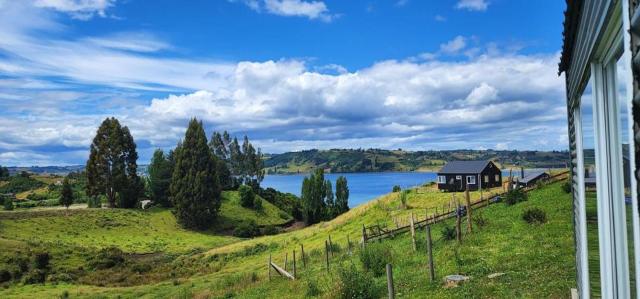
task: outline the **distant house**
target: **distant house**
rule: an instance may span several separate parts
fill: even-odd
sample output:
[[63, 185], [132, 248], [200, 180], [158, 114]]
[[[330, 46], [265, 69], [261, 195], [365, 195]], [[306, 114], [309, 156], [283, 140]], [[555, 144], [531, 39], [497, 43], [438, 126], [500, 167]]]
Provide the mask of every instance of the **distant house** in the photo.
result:
[[518, 178], [516, 184], [520, 187], [527, 187], [534, 186], [537, 182], [548, 180], [550, 177], [549, 173], [542, 171], [532, 171]]
[[450, 161], [438, 172], [437, 182], [439, 190], [454, 192], [464, 191], [468, 185], [469, 190], [474, 191], [480, 188], [484, 189], [489, 188], [498, 187], [502, 185], [502, 174], [500, 168], [495, 165], [492, 161]]

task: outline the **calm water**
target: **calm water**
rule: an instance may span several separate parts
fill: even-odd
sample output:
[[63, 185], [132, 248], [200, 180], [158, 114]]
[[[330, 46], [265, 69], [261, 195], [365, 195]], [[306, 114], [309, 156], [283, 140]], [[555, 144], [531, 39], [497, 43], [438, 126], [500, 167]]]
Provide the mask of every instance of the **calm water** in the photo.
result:
[[[403, 189], [419, 185], [436, 180], [436, 173], [432, 172], [375, 172], [373, 173], [355, 173], [325, 174], [325, 179], [330, 179], [335, 191], [335, 181], [341, 175], [347, 178], [350, 193], [349, 198], [349, 206], [352, 207], [376, 198], [387, 193], [391, 192], [394, 185], [399, 185]], [[307, 174], [293, 174], [291, 175], [267, 175], [261, 184], [264, 188], [271, 187], [282, 192], [287, 192], [300, 196], [301, 192], [302, 181]], [[509, 175], [508, 171], [503, 171], [504, 179]], [[516, 170], [514, 176], [519, 174]], [[532, 170], [524, 170], [527, 172]]]
[[[436, 180], [436, 173], [430, 172], [383, 172], [379, 173], [355, 173], [325, 174], [325, 178], [330, 180], [335, 191], [335, 181], [340, 176], [344, 176], [347, 178], [349, 190], [349, 206], [353, 207], [387, 193], [391, 192], [394, 185], [398, 185], [404, 188], [412, 187]], [[264, 188], [271, 187], [282, 192], [287, 192], [300, 196], [303, 178], [308, 174], [294, 174], [292, 175], [267, 175], [261, 184]]]

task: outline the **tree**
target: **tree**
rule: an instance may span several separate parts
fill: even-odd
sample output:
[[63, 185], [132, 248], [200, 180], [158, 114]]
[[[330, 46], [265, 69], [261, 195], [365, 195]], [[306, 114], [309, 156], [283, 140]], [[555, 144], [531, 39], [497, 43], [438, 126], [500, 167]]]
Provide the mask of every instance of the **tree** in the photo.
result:
[[255, 149], [245, 134], [242, 145], [242, 147], [235, 136], [232, 141], [228, 132], [224, 131], [221, 135], [218, 131], [213, 133], [209, 146], [214, 155], [224, 163], [218, 164], [219, 175], [219, 179], [224, 189], [233, 189], [240, 184], [245, 184], [254, 186], [258, 186], [265, 176], [263, 157], [262, 153], [260, 149]]
[[106, 118], [98, 129], [90, 148], [90, 156], [86, 166], [87, 177], [86, 194], [95, 198], [100, 195], [106, 196], [109, 207], [132, 208], [136, 206], [138, 198], [143, 190], [143, 183], [137, 175], [137, 156], [136, 145], [127, 127], [122, 127], [116, 118]]
[[346, 177], [340, 176], [336, 182], [336, 204], [335, 202], [337, 212], [336, 216], [346, 212], [349, 210], [348, 201], [349, 195], [349, 191]]
[[0, 166], [0, 180], [4, 180], [9, 178], [10, 176], [9, 169], [6, 167], [4, 167]]
[[239, 191], [240, 199], [241, 206], [248, 208], [252, 208], [254, 207], [255, 197], [256, 199], [255, 194], [252, 188], [246, 185], [241, 185], [238, 190]]
[[220, 195], [221, 191], [216, 173], [216, 159], [209, 148], [202, 124], [194, 118], [190, 122], [183, 141], [175, 151], [175, 165], [170, 185], [171, 199], [175, 208], [174, 212], [179, 223], [185, 228], [205, 229], [215, 220], [221, 204]]
[[66, 178], [63, 180], [63, 184], [62, 186], [60, 203], [68, 209], [71, 204], [72, 204], [74, 200], [74, 196], [72, 188], [68, 178], [64, 177]]
[[303, 213], [303, 217], [307, 225], [316, 223], [326, 218], [326, 207], [325, 200], [326, 194], [324, 177], [324, 173], [323, 169], [317, 169], [314, 173], [309, 176], [304, 178], [302, 187], [301, 198]]
[[164, 207], [171, 207], [171, 203], [169, 199], [169, 188], [171, 181], [173, 169], [172, 165], [172, 161], [169, 160], [161, 149], [157, 149], [154, 153], [148, 170], [149, 174], [149, 187], [151, 194], [151, 198], [153, 202]]
[[335, 218], [336, 215], [337, 217], [337, 212], [338, 212], [336, 208], [334, 198], [334, 194], [332, 190], [332, 186], [331, 181], [327, 179], [325, 182], [324, 188], [325, 192], [325, 207], [326, 205], [325, 218], [327, 219], [331, 219]]

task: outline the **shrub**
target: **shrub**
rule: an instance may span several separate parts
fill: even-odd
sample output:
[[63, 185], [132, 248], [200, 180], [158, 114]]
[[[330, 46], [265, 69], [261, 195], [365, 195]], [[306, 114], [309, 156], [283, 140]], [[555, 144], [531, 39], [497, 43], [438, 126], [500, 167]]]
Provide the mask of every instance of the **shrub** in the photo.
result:
[[243, 222], [238, 225], [233, 232], [234, 236], [240, 237], [247, 238], [255, 236], [259, 234], [259, 230], [257, 224], [252, 220], [248, 220], [250, 221]]
[[23, 283], [26, 284], [31, 284], [44, 283], [46, 279], [46, 273], [44, 270], [40, 269], [34, 269], [30, 271], [23, 277]]
[[30, 193], [27, 197], [28, 200], [37, 201], [41, 201], [49, 199], [47, 198], [49, 197], [45, 194]]
[[526, 201], [527, 199], [527, 194], [521, 189], [515, 189], [510, 191], [505, 195], [504, 200], [507, 205], [514, 205], [520, 202]]
[[66, 289], [60, 296], [60, 299], [65, 299], [69, 298], [69, 293]]
[[473, 218], [474, 223], [479, 227], [483, 227], [487, 225], [488, 223], [487, 219], [485, 217], [484, 219], [483, 213], [476, 213], [478, 214], [474, 217]]
[[96, 269], [107, 269], [115, 267], [115, 266], [123, 264], [125, 260], [124, 253], [122, 250], [116, 247], [108, 247], [100, 250], [96, 256], [89, 262], [91, 266]]
[[261, 232], [265, 235], [274, 235], [278, 233], [278, 228], [272, 225], [268, 225], [263, 228], [263, 232]]
[[455, 227], [451, 226], [444, 226], [441, 232], [442, 234], [442, 238], [445, 240], [454, 240], [456, 237], [456, 231]]
[[384, 274], [385, 270], [386, 264], [391, 262], [392, 257], [391, 252], [388, 247], [383, 244], [379, 243], [371, 243], [366, 246], [364, 250], [360, 251], [360, 261], [362, 262], [364, 269], [370, 272], [375, 276], [380, 276]]
[[241, 185], [238, 189], [240, 197], [240, 202], [241, 206], [248, 208], [250, 208], [254, 207], [255, 199], [255, 194], [252, 188], [246, 185]]
[[541, 224], [546, 222], [547, 220], [546, 213], [542, 210], [538, 208], [532, 208], [524, 211], [523, 216], [522, 216], [525, 221], [530, 224]]
[[374, 278], [369, 274], [364, 272], [358, 271], [355, 265], [351, 264], [350, 266], [338, 268], [338, 282], [336, 290], [337, 293], [335, 297], [345, 299], [359, 298], [360, 299], [369, 299], [380, 298], [381, 296], [380, 288], [376, 286]]
[[35, 253], [33, 259], [34, 267], [37, 269], [45, 270], [49, 267], [50, 257], [49, 253], [45, 251], [43, 252], [39, 252]]
[[392, 191], [393, 192], [399, 192], [401, 191], [401, 187], [398, 185], [394, 185]]
[[11, 274], [8, 270], [4, 269], [0, 269], [0, 283], [6, 282], [11, 280]]
[[572, 191], [572, 187], [570, 183], [568, 182], [570, 181], [567, 181], [562, 184], [562, 190], [566, 193], [571, 193]]
[[400, 191], [399, 197], [402, 209], [407, 209], [407, 195], [409, 192], [409, 190], [405, 190], [401, 192]]
[[87, 198], [87, 204], [88, 208], [101, 208], [101, 206], [102, 206], [100, 197], [96, 196], [91, 196]]
[[256, 196], [254, 199], [253, 208], [257, 211], [263, 211], [262, 199], [261, 198]]
[[12, 200], [8, 199], [6, 201], [5, 199], [3, 206], [4, 206], [4, 210], [10, 211], [14, 209], [14, 206]]

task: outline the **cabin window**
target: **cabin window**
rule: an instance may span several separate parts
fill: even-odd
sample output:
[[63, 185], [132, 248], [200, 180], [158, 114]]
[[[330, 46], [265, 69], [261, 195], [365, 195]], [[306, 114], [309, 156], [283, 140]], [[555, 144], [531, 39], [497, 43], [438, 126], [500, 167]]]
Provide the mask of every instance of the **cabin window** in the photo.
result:
[[467, 176], [467, 184], [476, 184], [476, 180], [475, 176]]
[[457, 175], [456, 178], [456, 180], [462, 180], [462, 176], [461, 175]]
[[484, 183], [489, 183], [489, 175], [485, 175], [484, 178]]
[[500, 181], [500, 176], [501, 175], [497, 174], [495, 176], [495, 181], [498, 182]]
[[446, 177], [444, 176], [438, 176], [437, 181], [440, 184], [445, 184], [446, 182]]

